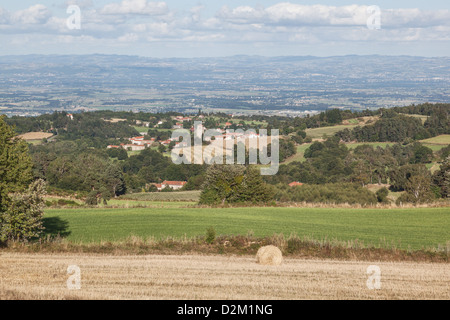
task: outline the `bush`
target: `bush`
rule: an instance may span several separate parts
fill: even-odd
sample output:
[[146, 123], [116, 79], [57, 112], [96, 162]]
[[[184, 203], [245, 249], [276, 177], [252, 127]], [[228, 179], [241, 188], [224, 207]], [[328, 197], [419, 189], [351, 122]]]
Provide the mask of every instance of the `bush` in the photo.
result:
[[215, 240], [216, 236], [216, 232], [214, 228], [214, 227], [210, 226], [206, 231], [206, 236], [205, 240], [208, 244], [212, 244]]
[[389, 190], [385, 187], [384, 187], [380, 189], [376, 192], [376, 195], [379, 203], [386, 203], [390, 201], [387, 198], [387, 197], [389, 193]]
[[37, 180], [31, 184], [26, 192], [22, 193], [14, 193], [8, 201], [9, 205], [6, 211], [1, 213], [0, 234], [0, 241], [4, 242], [8, 240], [21, 241], [26, 241], [31, 239], [40, 237], [44, 229], [42, 220], [43, 216], [44, 202], [43, 196], [45, 195], [45, 182], [42, 180]]
[[86, 204], [89, 205], [93, 206], [97, 206], [98, 204], [97, 192], [93, 191], [91, 192], [90, 192], [85, 201]]
[[78, 207], [82, 206], [78, 203], [72, 200], [58, 199], [59, 200], [51, 201], [45, 201], [45, 206], [48, 207], [63, 207], [67, 206], [72, 207]]

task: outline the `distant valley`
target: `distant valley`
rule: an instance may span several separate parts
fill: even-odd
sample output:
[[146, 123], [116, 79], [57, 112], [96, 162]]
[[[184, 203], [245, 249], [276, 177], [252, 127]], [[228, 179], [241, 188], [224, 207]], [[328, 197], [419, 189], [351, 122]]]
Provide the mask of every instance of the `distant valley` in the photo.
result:
[[159, 59], [134, 56], [102, 55], [28, 55], [24, 56], [0, 56], [0, 113], [8, 115], [32, 116], [55, 111], [112, 110], [155, 112], [177, 111], [187, 113], [199, 110], [240, 114], [254, 114], [296, 116], [318, 112], [331, 108], [341, 108], [355, 110], [373, 109], [430, 102], [434, 103], [450, 101], [450, 57], [430, 58], [406, 56], [358, 56], [316, 57], [308, 56], [286, 57], [237, 56], [223, 58], [169, 59]]

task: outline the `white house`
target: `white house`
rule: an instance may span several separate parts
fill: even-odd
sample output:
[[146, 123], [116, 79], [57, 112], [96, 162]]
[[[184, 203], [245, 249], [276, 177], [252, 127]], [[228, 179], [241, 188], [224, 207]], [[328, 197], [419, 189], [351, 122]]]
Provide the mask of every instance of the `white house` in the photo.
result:
[[177, 190], [182, 188], [187, 182], [185, 181], [165, 181], [160, 184], [155, 184], [155, 185], [159, 191], [167, 187], [174, 189], [172, 190]]

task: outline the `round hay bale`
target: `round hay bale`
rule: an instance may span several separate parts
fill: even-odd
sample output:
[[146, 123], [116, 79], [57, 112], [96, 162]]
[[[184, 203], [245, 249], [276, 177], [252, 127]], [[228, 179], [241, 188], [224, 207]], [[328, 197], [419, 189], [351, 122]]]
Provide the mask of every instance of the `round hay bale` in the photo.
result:
[[267, 246], [265, 246], [260, 248], [257, 253], [256, 258], [257, 263], [264, 265], [281, 265], [283, 259], [281, 250], [275, 246], [271, 245]]

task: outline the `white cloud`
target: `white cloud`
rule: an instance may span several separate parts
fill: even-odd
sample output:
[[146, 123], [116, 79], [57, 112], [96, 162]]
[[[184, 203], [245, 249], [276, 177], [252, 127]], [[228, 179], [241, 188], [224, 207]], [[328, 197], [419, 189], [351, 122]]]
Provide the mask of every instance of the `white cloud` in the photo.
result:
[[80, 7], [82, 9], [89, 8], [94, 6], [94, 4], [92, 0], [67, 0], [64, 5], [64, 8], [66, 8], [71, 5], [76, 5]]
[[97, 7], [93, 0], [67, 0], [66, 4], [82, 5], [81, 30], [69, 30], [66, 25], [66, 10], [60, 10], [56, 16], [44, 5], [35, 5], [23, 10], [12, 12], [0, 8], [0, 37], [3, 35], [24, 37], [32, 34], [29, 43], [42, 41], [45, 37], [61, 42], [75, 41], [79, 44], [86, 43], [86, 47], [111, 45], [131, 43], [141, 45], [149, 42], [172, 43], [181, 42], [185, 44], [189, 41], [207, 43], [212, 46], [217, 43], [225, 43], [231, 46], [273, 46], [313, 44], [330, 45], [338, 43], [345, 47], [351, 43], [393, 43], [401, 42], [420, 43], [424, 41], [450, 41], [450, 10], [386, 9], [381, 12], [381, 30], [369, 30], [366, 24], [370, 15], [367, 11], [367, 6], [358, 5], [342, 6], [312, 5], [303, 5], [286, 2], [281, 2], [268, 7], [247, 5], [234, 7], [224, 6], [214, 14], [207, 16], [204, 4], [195, 6], [187, 10], [170, 10], [166, 2], [142, 0], [110, 0], [109, 4]]
[[52, 16], [52, 14], [45, 5], [38, 4], [30, 7], [24, 10], [17, 11], [12, 15], [12, 19], [13, 23], [18, 24], [45, 24]]
[[137, 34], [133, 33], [128, 33], [124, 35], [119, 37], [118, 40], [120, 42], [127, 42], [125, 43], [132, 42], [137, 42], [139, 40], [139, 36]]
[[382, 19], [383, 23], [386, 27], [393, 28], [407, 28], [411, 27], [420, 28], [424, 28], [438, 26], [450, 26], [450, 10], [443, 10], [427, 11], [416, 9], [389, 9], [382, 11]]
[[231, 23], [242, 24], [248, 24], [262, 22], [268, 18], [267, 10], [266, 12], [263, 7], [259, 7], [255, 8], [248, 6], [240, 6], [231, 10], [228, 6], [223, 6], [216, 15], [218, 18]]
[[147, 0], [123, 0], [120, 4], [116, 3], [107, 4], [100, 10], [101, 14], [112, 15], [132, 14], [147, 15], [163, 15], [168, 13], [169, 11], [167, 4], [164, 2], [147, 2]]
[[10, 23], [10, 16], [9, 12], [1, 7], [0, 8], [0, 25], [5, 25]]
[[[368, 6], [357, 5], [341, 6], [341, 7], [321, 5], [303, 5], [286, 2], [282, 2], [266, 8], [259, 7], [241, 6], [231, 9], [226, 6], [222, 7], [218, 12], [216, 17], [227, 23], [240, 24], [264, 24], [268, 26], [359, 26], [365, 26], [370, 15], [367, 11]], [[386, 27], [427, 27], [441, 25], [450, 25], [450, 10], [443, 10], [427, 11], [416, 9], [388, 9], [386, 10], [381, 10], [381, 18]]]

